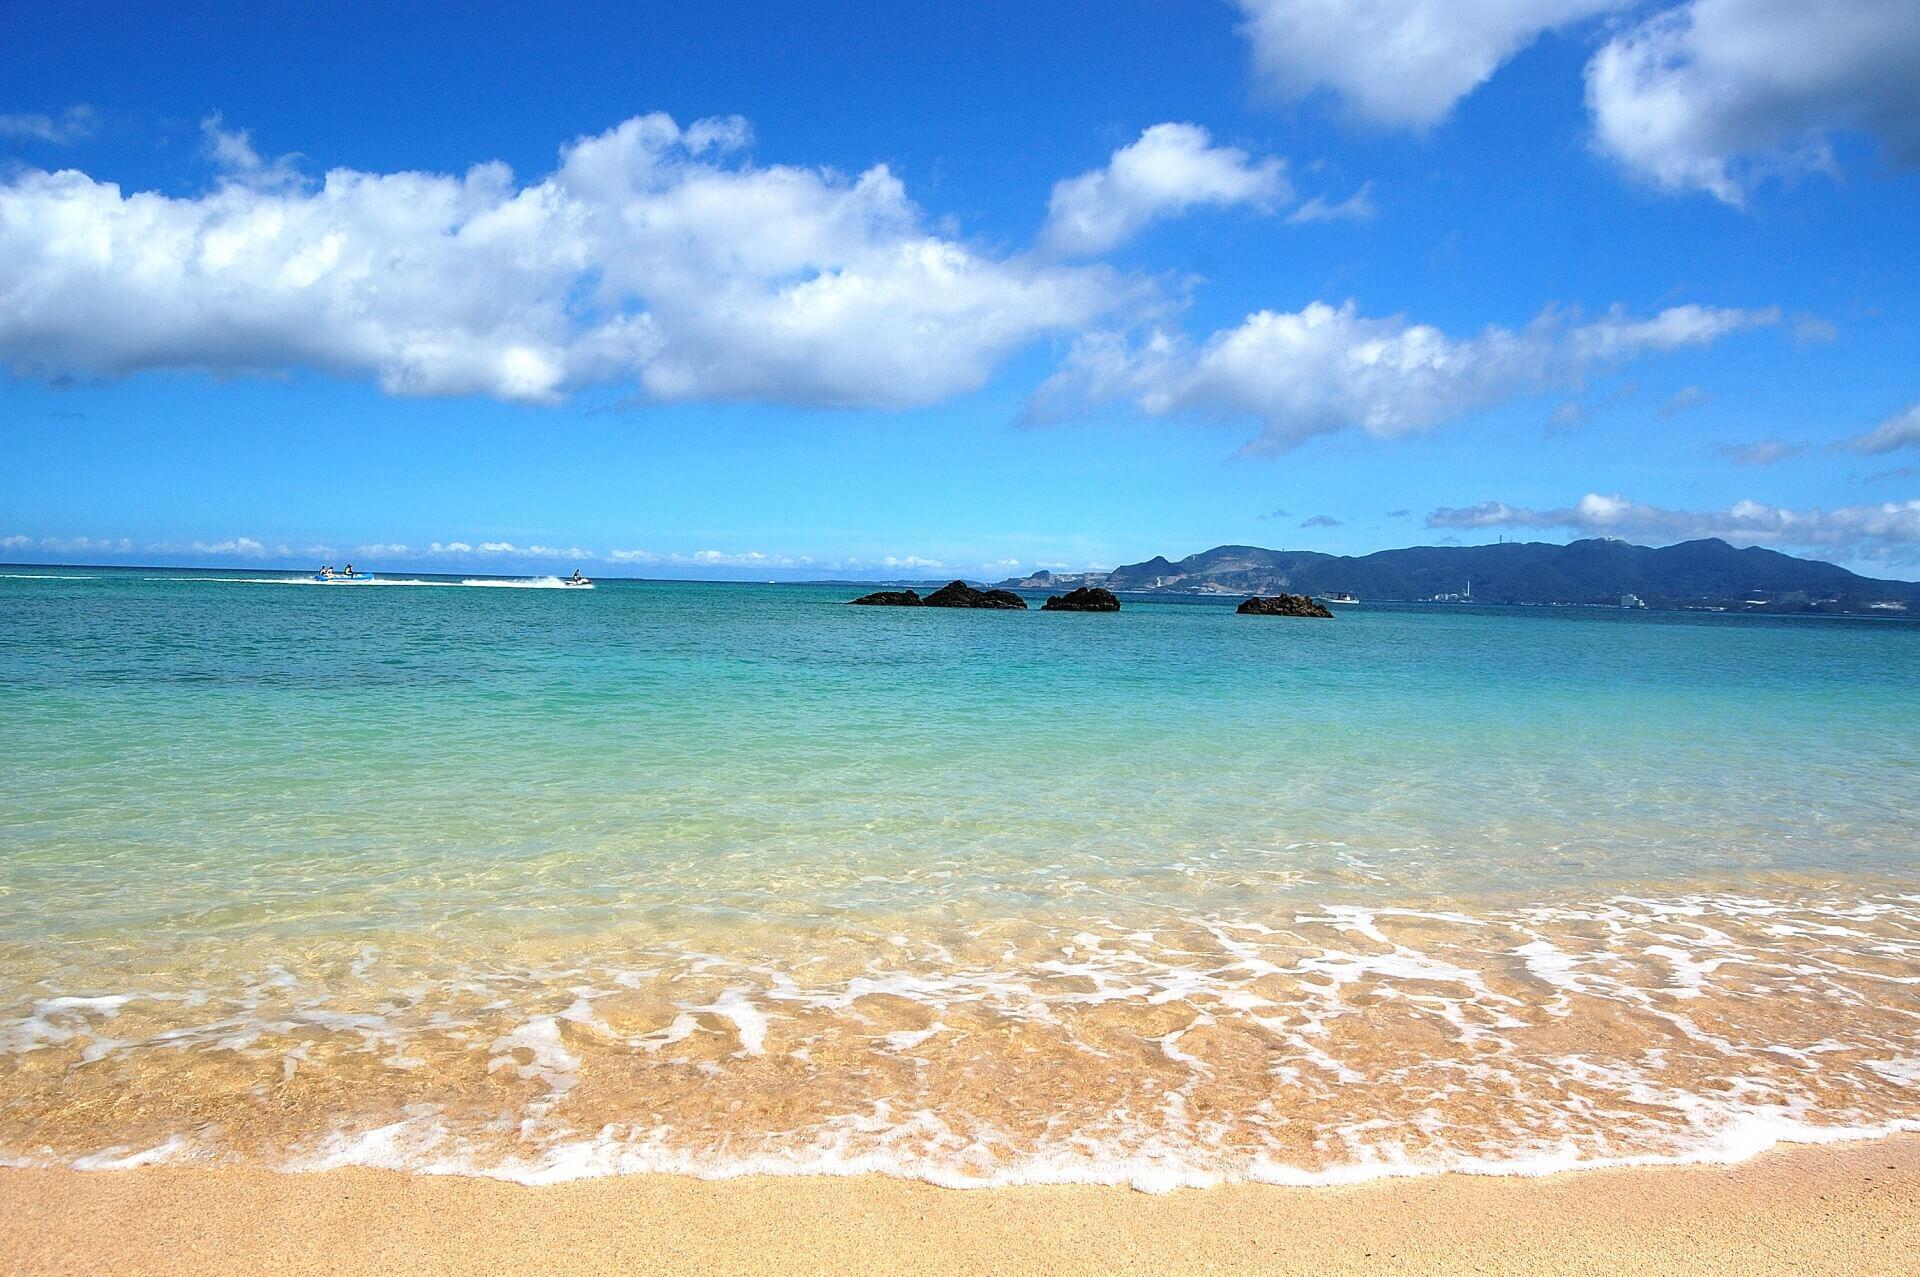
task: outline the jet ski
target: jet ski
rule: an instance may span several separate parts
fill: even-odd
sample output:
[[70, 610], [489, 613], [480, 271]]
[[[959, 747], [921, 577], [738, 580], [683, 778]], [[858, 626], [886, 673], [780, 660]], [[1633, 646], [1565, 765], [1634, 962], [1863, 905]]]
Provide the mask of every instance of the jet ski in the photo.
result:
[[561, 583], [564, 588], [592, 588], [594, 583], [591, 579], [582, 577], [576, 578], [563, 578]]

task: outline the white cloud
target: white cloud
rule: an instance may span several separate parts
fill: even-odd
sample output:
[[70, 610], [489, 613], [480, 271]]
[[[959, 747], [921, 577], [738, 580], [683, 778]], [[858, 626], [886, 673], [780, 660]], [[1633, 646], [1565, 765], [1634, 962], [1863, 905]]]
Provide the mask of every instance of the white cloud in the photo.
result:
[[995, 255], [933, 232], [885, 165], [850, 179], [827, 170], [753, 164], [726, 158], [748, 135], [741, 120], [701, 121], [684, 130], [658, 113], [566, 145], [554, 173], [524, 186], [500, 163], [478, 165], [462, 175], [334, 169], [319, 184], [287, 180], [290, 168], [261, 160], [247, 139], [212, 122], [208, 134], [225, 172], [214, 190], [194, 198], [132, 192], [76, 171], [19, 171], [0, 184], [0, 359], [28, 376], [121, 374], [157, 367], [276, 373], [295, 368], [374, 377], [389, 394], [476, 395], [550, 403], [585, 385], [637, 383], [649, 397], [897, 407], [928, 403], [981, 385], [1005, 356], [1040, 337], [1080, 328], [1126, 293], [1111, 271]]
[[662, 566], [790, 569], [821, 566], [813, 557], [751, 551], [731, 552], [710, 549], [691, 552], [658, 552], [642, 549], [615, 549], [607, 555], [610, 562]]
[[1832, 168], [1830, 134], [1855, 128], [1880, 136], [1898, 162], [1920, 163], [1920, 9], [1910, 0], [1693, 0], [1647, 19], [1616, 36], [1595, 54], [1586, 71], [1587, 95], [1600, 147], [1635, 173], [1663, 189], [1704, 191], [1737, 205], [1756, 180], [1768, 174]]
[[187, 543], [161, 542], [150, 543], [145, 548], [152, 552], [172, 554], [186, 554], [208, 556], [235, 556], [251, 558], [266, 557], [267, 547], [260, 541], [251, 537], [234, 537], [216, 541], [195, 540]]
[[730, 569], [758, 571], [769, 570], [862, 573], [944, 569], [947, 565], [941, 560], [914, 554], [884, 555], [877, 558], [835, 557], [775, 552], [703, 550], [691, 552], [662, 552], [645, 549], [614, 549], [607, 554], [606, 559], [614, 564], [690, 569]]
[[1804, 445], [1795, 444], [1775, 438], [1746, 443], [1731, 443], [1718, 446], [1715, 450], [1716, 454], [1742, 465], [1757, 466], [1770, 465], [1797, 455], [1804, 451]]
[[200, 126], [208, 154], [227, 180], [259, 188], [293, 188], [303, 184], [304, 179], [297, 166], [297, 155], [280, 156], [270, 162], [262, 158], [252, 145], [250, 130], [226, 130], [221, 114], [216, 112], [202, 119]]
[[56, 145], [68, 145], [92, 135], [96, 125], [96, 117], [91, 107], [82, 104], [68, 108], [57, 117], [36, 113], [0, 114], [0, 137], [36, 141]]
[[1920, 403], [1916, 403], [1888, 418], [1872, 430], [1843, 442], [1841, 446], [1849, 450], [1870, 455], [1882, 454], [1905, 448], [1920, 448]]
[[[560, 558], [590, 560], [597, 558], [594, 552], [577, 546], [559, 547], [536, 543], [524, 545], [502, 540], [492, 540], [473, 543], [458, 540], [447, 542], [431, 541], [427, 551], [431, 556], [533, 558]], [[398, 553], [406, 552], [407, 547], [401, 546], [386, 547]], [[363, 553], [370, 553], [383, 547], [363, 547]]]
[[1334, 92], [1356, 118], [1378, 125], [1420, 128], [1433, 126], [1504, 63], [1544, 33], [1627, 3], [1619, 0], [1237, 0], [1245, 19], [1241, 30], [1251, 42], [1257, 76], [1265, 89], [1287, 98], [1301, 98], [1321, 89]]
[[1377, 210], [1371, 198], [1372, 182], [1364, 182], [1348, 199], [1331, 203], [1319, 195], [1308, 199], [1290, 214], [1287, 220], [1291, 223], [1298, 224], [1346, 220], [1367, 221], [1377, 216]]
[[26, 538], [10, 538], [18, 548], [24, 548], [30, 543], [42, 551], [65, 554], [78, 553], [126, 554], [134, 551], [136, 545], [128, 538], [97, 538], [86, 536], [71, 537], [44, 537], [31, 542]]
[[1265, 212], [1292, 197], [1281, 160], [1271, 158], [1255, 161], [1239, 148], [1214, 145], [1206, 129], [1190, 123], [1160, 123], [1145, 130], [1137, 141], [1114, 152], [1106, 166], [1055, 184], [1041, 240], [1053, 253], [1095, 255], [1122, 244], [1154, 222], [1201, 205], [1247, 205]]
[[1532, 509], [1491, 501], [1468, 507], [1435, 509], [1426, 519], [1429, 527], [1481, 530], [1498, 527], [1562, 528], [1585, 534], [1668, 541], [1716, 537], [1743, 544], [1844, 548], [1858, 553], [1897, 554], [1920, 543], [1920, 500], [1798, 511], [1750, 500], [1738, 501], [1723, 510], [1693, 511], [1664, 508], [1634, 501], [1617, 494], [1588, 493], [1571, 507]]
[[1829, 343], [1837, 339], [1839, 329], [1831, 321], [1816, 315], [1806, 314], [1796, 317], [1794, 328], [1795, 339], [1804, 345]]
[[1690, 384], [1679, 389], [1664, 402], [1658, 411], [1661, 418], [1667, 418], [1705, 403], [1708, 397], [1705, 391], [1699, 386]]
[[1218, 332], [1197, 348], [1181, 336], [1158, 330], [1137, 343], [1119, 334], [1095, 334], [1079, 342], [1060, 371], [1041, 386], [1029, 411], [1038, 420], [1057, 418], [1089, 404], [1124, 400], [1148, 416], [1190, 415], [1260, 421], [1265, 429], [1250, 452], [1279, 453], [1315, 435], [1356, 427], [1380, 438], [1406, 434], [1525, 393], [1568, 383], [1641, 354], [1705, 345], [1736, 330], [1779, 322], [1778, 310], [1744, 310], [1683, 305], [1637, 319], [1617, 308], [1592, 322], [1575, 322], [1564, 312], [1548, 310], [1521, 331], [1492, 326], [1463, 339], [1401, 317], [1368, 318], [1351, 301], [1338, 307], [1317, 301], [1296, 312], [1257, 311], [1237, 327]]

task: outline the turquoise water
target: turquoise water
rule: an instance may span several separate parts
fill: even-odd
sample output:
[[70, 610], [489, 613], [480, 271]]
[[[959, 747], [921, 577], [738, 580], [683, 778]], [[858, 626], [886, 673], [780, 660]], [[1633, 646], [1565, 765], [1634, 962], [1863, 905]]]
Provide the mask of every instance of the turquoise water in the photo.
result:
[[[1912, 991], [1920, 982], [1920, 624], [1558, 609], [1348, 608], [1333, 623], [1240, 617], [1220, 603], [1130, 601], [1118, 616], [852, 609], [846, 587], [603, 582], [590, 591], [421, 584], [311, 587], [245, 573], [24, 569], [0, 577], [0, 1041], [8, 1046], [0, 1152], [18, 1158], [165, 1155], [382, 1160], [434, 1169], [885, 1169], [959, 1182], [1010, 1176], [1140, 1179], [1148, 1162], [1189, 1183], [1222, 1175], [1685, 1154], [1766, 1119], [1836, 1129], [1919, 1117]], [[1726, 1047], [1657, 1081], [1693, 1098], [1757, 1076], [1776, 1091], [1661, 1123], [1629, 1106], [1581, 1125], [1565, 1096], [1527, 1090], [1517, 1121], [1448, 1113], [1446, 1085], [1404, 1083], [1409, 1061], [1486, 1064], [1486, 1033], [1542, 1088], [1576, 1054], [1599, 1070], [1647, 1069], [1680, 1012]], [[1868, 1001], [1851, 1070], [1756, 1074], [1753, 1052], [1851, 1041], [1817, 1004], [1837, 987]], [[1829, 986], [1756, 985], [1802, 937], [1784, 918], [1858, 931]], [[1310, 1077], [1336, 1043], [1343, 1067], [1402, 1128], [1362, 1136]], [[1040, 1062], [1050, 1100], [1015, 1115], [994, 1106], [1017, 1053]], [[1109, 1076], [1132, 1050], [1171, 1070], [1151, 1102]], [[1595, 1038], [1527, 1055], [1525, 1027], [1569, 1032], [1561, 998]], [[1391, 1007], [1366, 1041], [1363, 1015], [1311, 1012], [1331, 987], [1341, 1008]], [[137, 1097], [109, 1112], [83, 1101], [94, 1085]], [[1265, 934], [1277, 947], [1256, 971], [1238, 948]]]

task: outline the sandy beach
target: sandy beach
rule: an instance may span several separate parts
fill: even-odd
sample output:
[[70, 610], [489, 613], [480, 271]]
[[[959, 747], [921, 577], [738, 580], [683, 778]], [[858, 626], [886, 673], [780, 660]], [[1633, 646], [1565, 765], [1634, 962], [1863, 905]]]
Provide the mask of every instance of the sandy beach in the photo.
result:
[[12, 1274], [288, 1274], [617, 1273], [1056, 1274], [1143, 1273], [1820, 1274], [1911, 1274], [1920, 1243], [1920, 1136], [1842, 1145], [1783, 1149], [1739, 1165], [1602, 1170], [1533, 1178], [1450, 1175], [1311, 1189], [1244, 1185], [1152, 1196], [1123, 1188], [1051, 1187], [958, 1191], [879, 1177], [750, 1178], [713, 1182], [657, 1174], [531, 1188], [494, 1181], [355, 1170], [293, 1175], [248, 1170], [0, 1171], [0, 1269]]

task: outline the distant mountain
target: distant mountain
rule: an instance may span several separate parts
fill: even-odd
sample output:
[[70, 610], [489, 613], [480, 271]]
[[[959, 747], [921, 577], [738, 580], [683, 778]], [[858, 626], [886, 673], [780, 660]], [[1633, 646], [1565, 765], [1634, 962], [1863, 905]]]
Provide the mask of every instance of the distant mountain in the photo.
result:
[[1655, 608], [1712, 607], [1745, 610], [1898, 613], [1901, 603], [1920, 616], [1920, 583], [1866, 578], [1835, 565], [1756, 547], [1740, 549], [1714, 538], [1654, 548], [1611, 539], [1586, 539], [1563, 545], [1537, 542], [1455, 547], [1409, 547], [1355, 557], [1234, 545], [1220, 546], [1174, 562], [1159, 556], [1104, 573], [1040, 574], [999, 583], [1010, 588], [1047, 589], [1099, 584], [1114, 591], [1241, 596], [1285, 591], [1315, 595], [1353, 594], [1363, 601], [1443, 600], [1501, 604], [1578, 604], [1617, 606], [1630, 595]]

